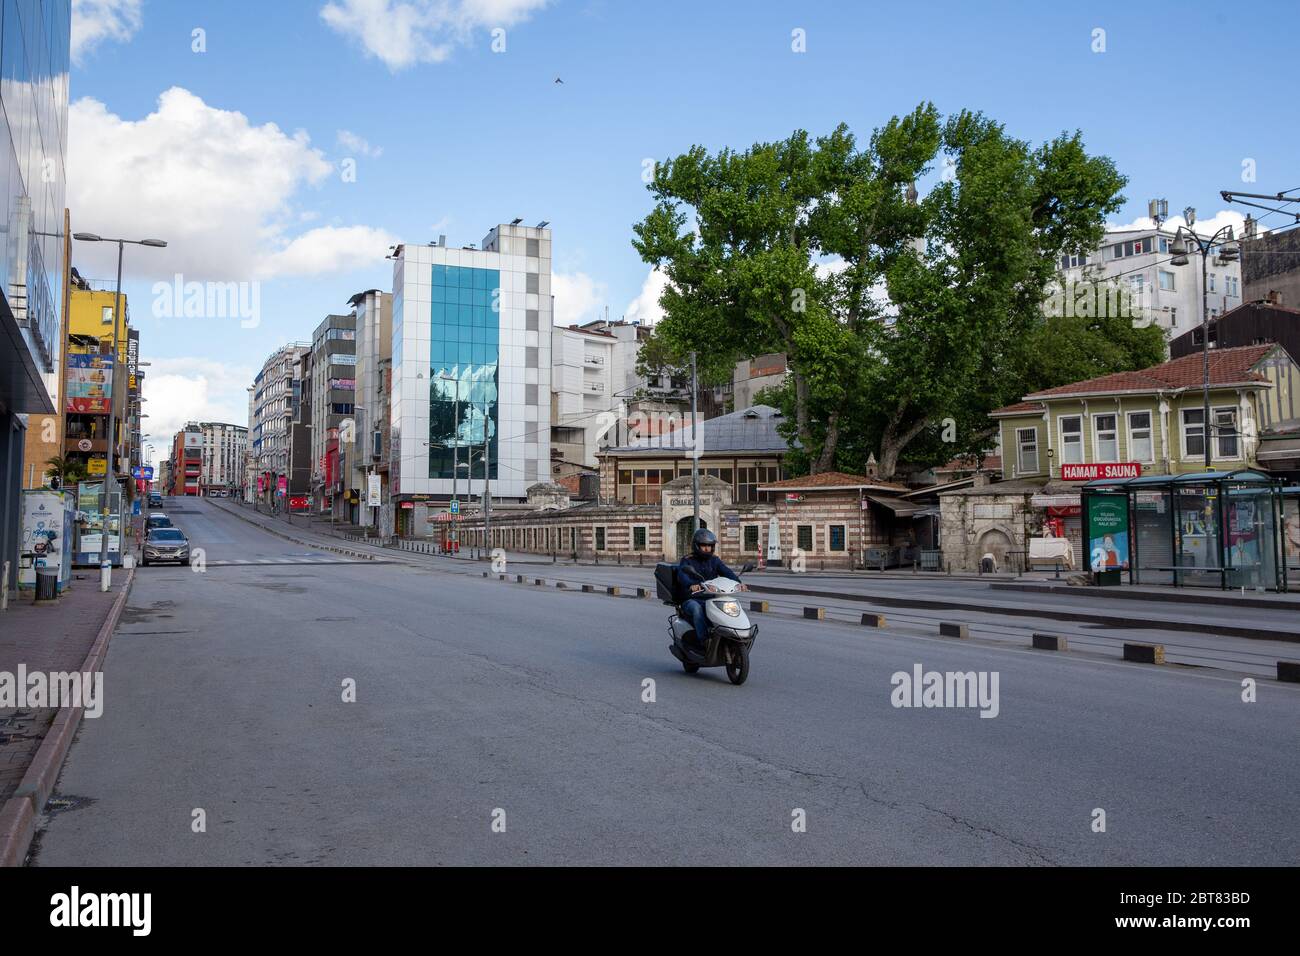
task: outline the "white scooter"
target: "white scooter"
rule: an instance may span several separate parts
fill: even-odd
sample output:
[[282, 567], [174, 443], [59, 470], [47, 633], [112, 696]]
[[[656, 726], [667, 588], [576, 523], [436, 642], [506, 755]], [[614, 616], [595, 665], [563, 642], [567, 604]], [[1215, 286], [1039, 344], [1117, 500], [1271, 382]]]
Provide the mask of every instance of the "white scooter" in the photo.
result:
[[[728, 578], [718, 577], [706, 582], [704, 590], [694, 593], [691, 598], [704, 602], [709, 629], [705, 642], [705, 652], [702, 656], [693, 640], [694, 626], [675, 601], [675, 586], [676, 564], [658, 563], [655, 572], [658, 598], [664, 603], [674, 607], [675, 612], [669, 619], [670, 651], [681, 663], [687, 673], [696, 673], [702, 667], [725, 667], [729, 680], [736, 685], [744, 684], [748, 674], [750, 650], [758, 632], [757, 626], [751, 624], [737, 595], [740, 584]], [[753, 570], [753, 564], [745, 564], [741, 570], [742, 574]]]

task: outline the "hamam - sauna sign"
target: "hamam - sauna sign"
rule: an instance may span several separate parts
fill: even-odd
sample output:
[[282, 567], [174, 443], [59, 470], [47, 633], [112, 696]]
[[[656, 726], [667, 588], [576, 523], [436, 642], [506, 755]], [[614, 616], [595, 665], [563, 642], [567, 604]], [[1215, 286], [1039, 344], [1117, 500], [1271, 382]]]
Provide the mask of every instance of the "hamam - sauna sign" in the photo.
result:
[[1136, 462], [1126, 462], [1122, 463], [1061, 464], [1061, 479], [1069, 481], [1085, 481], [1103, 479], [1122, 479], [1139, 477], [1141, 473], [1141, 464]]

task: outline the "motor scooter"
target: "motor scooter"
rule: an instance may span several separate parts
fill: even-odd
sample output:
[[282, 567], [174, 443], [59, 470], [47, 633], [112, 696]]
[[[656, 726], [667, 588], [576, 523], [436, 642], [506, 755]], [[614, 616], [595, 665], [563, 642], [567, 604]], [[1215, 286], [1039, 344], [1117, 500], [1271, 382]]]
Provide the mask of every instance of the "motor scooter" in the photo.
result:
[[[691, 619], [683, 613], [676, 599], [676, 564], [660, 562], [655, 569], [657, 595], [662, 602], [674, 608], [674, 614], [669, 617], [670, 652], [681, 662], [686, 673], [694, 674], [702, 667], [725, 667], [728, 678], [735, 685], [742, 685], [748, 677], [750, 652], [758, 631], [757, 625], [751, 624], [737, 595], [740, 584], [728, 578], [718, 577], [704, 583], [704, 589], [690, 596], [704, 603], [709, 629], [702, 654], [693, 640], [694, 629]], [[741, 570], [742, 575], [753, 570], [753, 564], [745, 564]]]

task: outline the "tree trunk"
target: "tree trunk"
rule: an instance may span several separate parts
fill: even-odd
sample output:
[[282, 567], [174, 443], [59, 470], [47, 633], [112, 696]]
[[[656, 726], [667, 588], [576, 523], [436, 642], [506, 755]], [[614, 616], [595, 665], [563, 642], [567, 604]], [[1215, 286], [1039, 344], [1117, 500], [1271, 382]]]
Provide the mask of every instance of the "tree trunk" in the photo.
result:
[[906, 406], [904, 401], [898, 408], [887, 424], [882, 434], [878, 462], [878, 474], [880, 478], [888, 480], [894, 477], [900, 454], [906, 447], [929, 423], [929, 416], [924, 416], [909, 426], [900, 430]]
[[819, 454], [811, 464], [810, 469], [810, 474], [817, 474], [833, 470], [839, 430], [839, 410], [831, 413], [828, 418], [826, 439]]

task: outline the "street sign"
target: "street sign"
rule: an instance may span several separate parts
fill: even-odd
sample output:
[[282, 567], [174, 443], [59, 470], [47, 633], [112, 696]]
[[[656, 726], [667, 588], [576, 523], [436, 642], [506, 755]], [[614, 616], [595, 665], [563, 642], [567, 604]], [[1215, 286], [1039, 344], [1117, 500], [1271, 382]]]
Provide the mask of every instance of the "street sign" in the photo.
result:
[[452, 500], [450, 504], [450, 514], [454, 515], [458, 515], [460, 513], [458, 500]]

